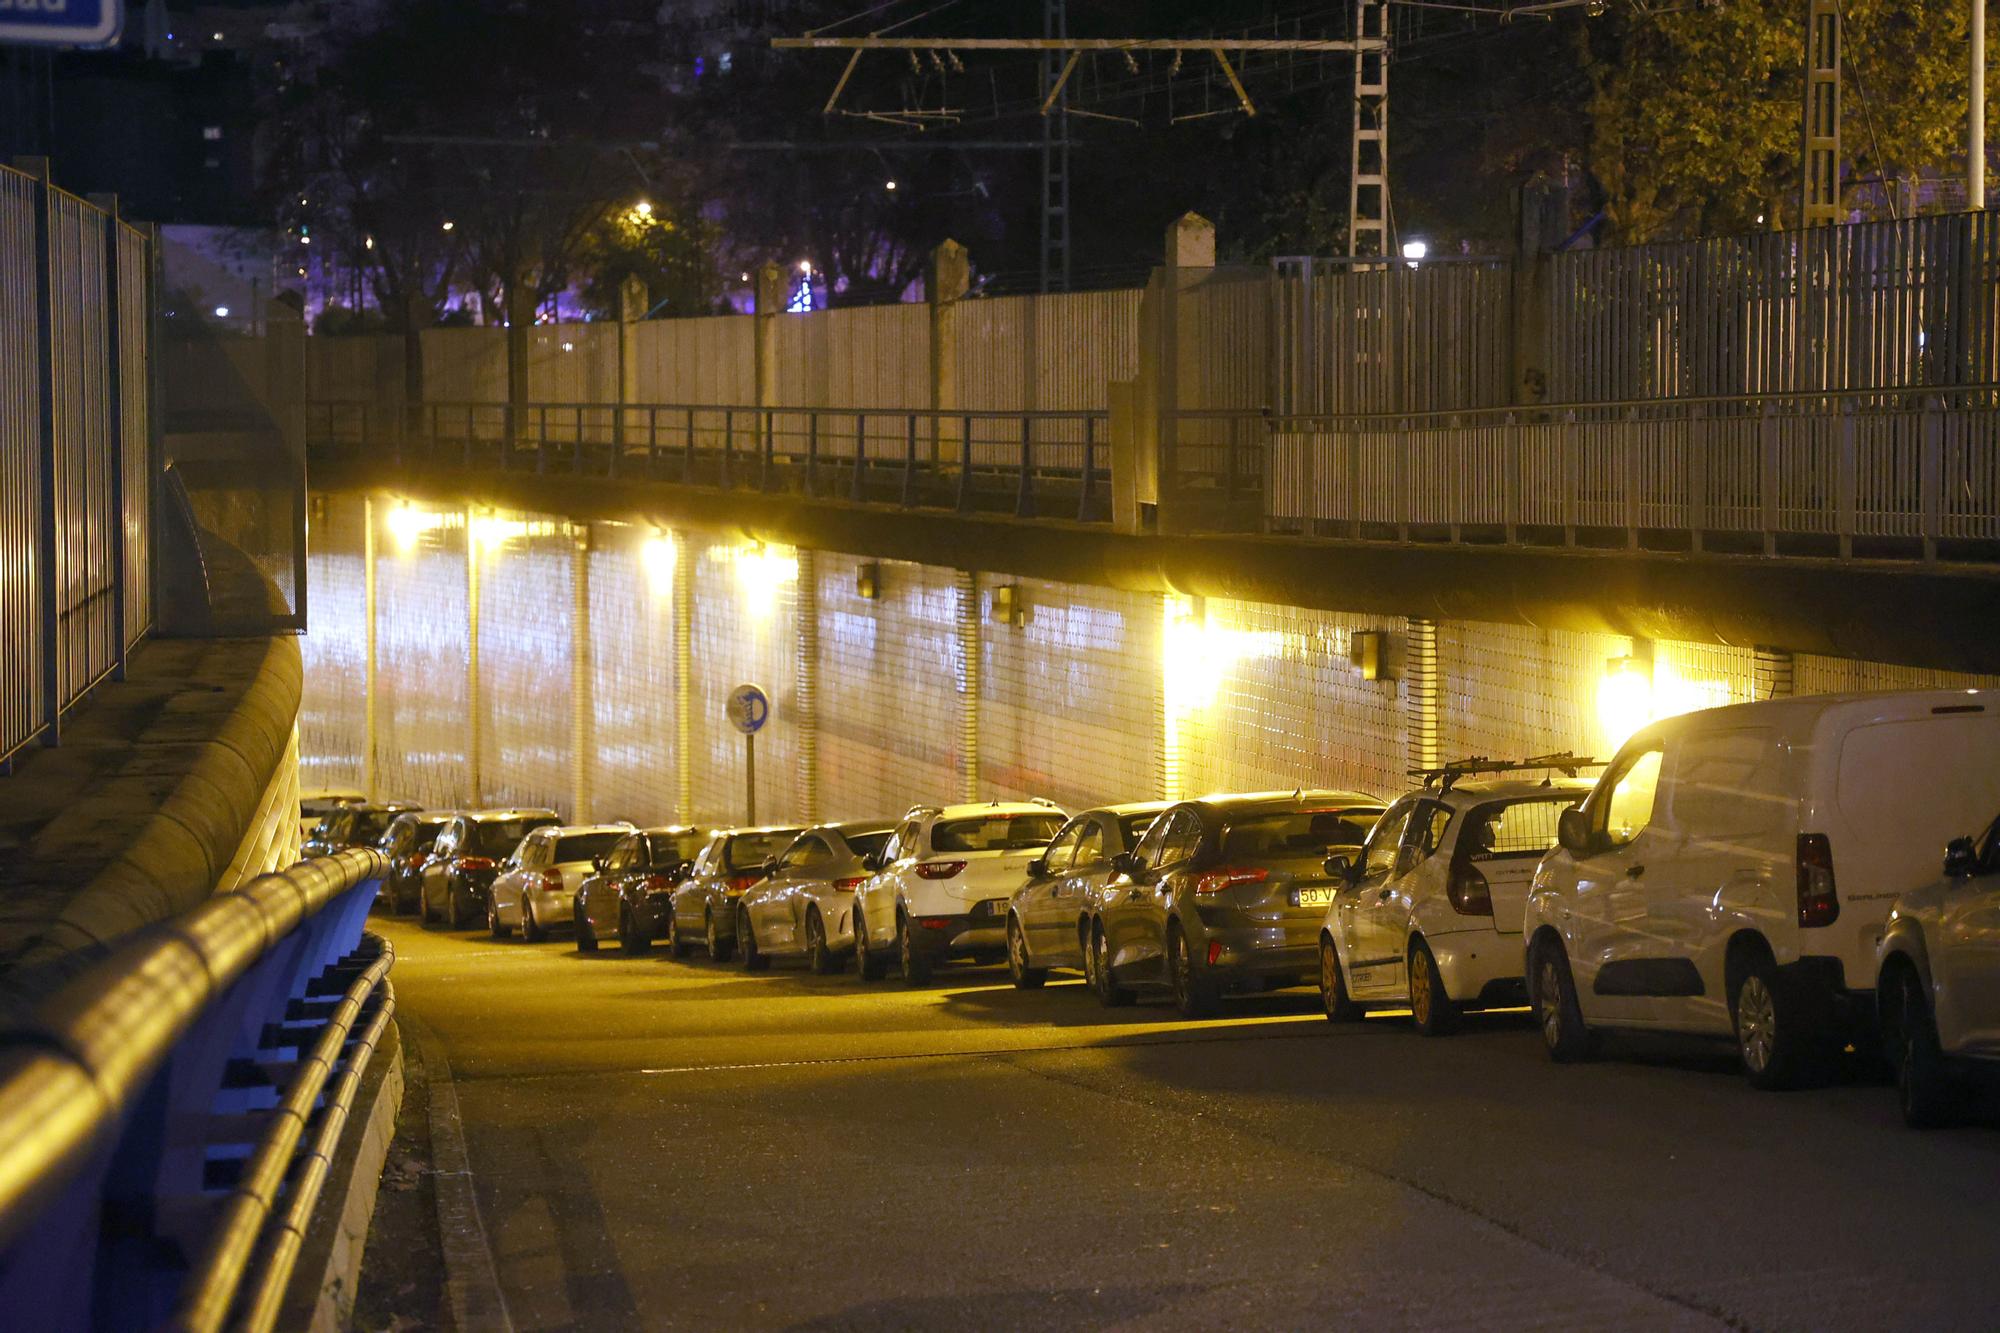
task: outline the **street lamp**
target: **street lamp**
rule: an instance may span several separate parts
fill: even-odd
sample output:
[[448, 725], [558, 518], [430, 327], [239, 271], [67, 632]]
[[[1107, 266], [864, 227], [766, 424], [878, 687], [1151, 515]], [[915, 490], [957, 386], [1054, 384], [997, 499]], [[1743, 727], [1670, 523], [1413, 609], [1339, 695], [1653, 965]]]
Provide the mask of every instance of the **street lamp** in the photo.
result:
[[442, 231], [448, 233], [454, 230], [455, 224], [453, 221], [447, 220], [442, 223]]
[[1402, 244], [1401, 249], [1402, 256], [1409, 262], [1408, 266], [1413, 269], [1417, 267], [1419, 262], [1425, 258], [1428, 252], [1427, 242], [1421, 239], [1413, 239]]

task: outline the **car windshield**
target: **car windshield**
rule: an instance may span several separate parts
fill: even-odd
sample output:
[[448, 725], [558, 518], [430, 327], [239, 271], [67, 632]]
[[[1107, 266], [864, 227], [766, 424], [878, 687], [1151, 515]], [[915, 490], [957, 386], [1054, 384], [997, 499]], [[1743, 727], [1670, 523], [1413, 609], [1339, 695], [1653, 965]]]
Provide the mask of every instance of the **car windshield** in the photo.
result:
[[1291, 810], [1239, 817], [1229, 824], [1222, 839], [1222, 855], [1227, 859], [1247, 859], [1323, 856], [1330, 847], [1359, 847], [1383, 812], [1379, 807], [1337, 809]]
[[1556, 845], [1558, 819], [1562, 811], [1582, 800], [1582, 793], [1567, 794], [1476, 807], [1468, 815], [1460, 846], [1470, 859], [1517, 856], [1540, 856]]
[[892, 829], [886, 829], [876, 832], [852, 835], [845, 838], [849, 847], [857, 857], [867, 857], [880, 852], [886, 845], [893, 833]]
[[625, 835], [625, 831], [611, 831], [566, 836], [558, 839], [554, 856], [555, 863], [586, 863], [597, 857], [608, 855], [610, 851]]
[[477, 854], [496, 857], [511, 853], [527, 833], [556, 821], [545, 817], [517, 817], [476, 821], [473, 825], [473, 834], [467, 851]]
[[774, 858], [797, 837], [798, 830], [783, 830], [771, 832], [746, 834], [730, 837], [725, 852], [727, 868], [735, 870], [753, 869]]
[[939, 852], [973, 852], [1027, 850], [1044, 846], [1052, 840], [1065, 821], [1059, 813], [998, 814], [939, 821], [933, 828], [931, 838], [933, 849]]

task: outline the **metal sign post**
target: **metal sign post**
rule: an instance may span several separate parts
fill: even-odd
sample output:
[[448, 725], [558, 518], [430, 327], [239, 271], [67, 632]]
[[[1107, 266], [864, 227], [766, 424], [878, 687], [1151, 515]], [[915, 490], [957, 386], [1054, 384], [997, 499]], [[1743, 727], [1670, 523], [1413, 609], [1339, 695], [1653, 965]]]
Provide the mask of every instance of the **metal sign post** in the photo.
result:
[[123, 0], [0, 0], [0, 44], [43, 46], [108, 46], [116, 43], [122, 29], [124, 17]]
[[746, 783], [746, 825], [756, 825], [755, 735], [769, 721], [770, 707], [768, 696], [758, 685], [746, 683], [734, 688], [726, 702], [727, 720], [745, 737], [746, 755], [745, 771]]

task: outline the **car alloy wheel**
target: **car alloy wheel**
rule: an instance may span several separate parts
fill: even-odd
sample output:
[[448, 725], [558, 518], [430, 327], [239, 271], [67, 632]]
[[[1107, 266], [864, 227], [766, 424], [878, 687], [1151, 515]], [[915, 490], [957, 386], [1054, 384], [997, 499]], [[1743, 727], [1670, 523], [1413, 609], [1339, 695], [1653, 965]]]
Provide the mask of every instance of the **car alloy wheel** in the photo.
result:
[[1411, 1009], [1414, 1023], [1421, 1034], [1428, 1036], [1444, 1035], [1452, 1030], [1458, 1016], [1456, 1007], [1445, 991], [1433, 954], [1423, 940], [1417, 940], [1411, 948], [1407, 966]]
[[1362, 1017], [1361, 1007], [1349, 997], [1342, 971], [1339, 964], [1336, 946], [1331, 938], [1322, 937], [1320, 944], [1320, 987], [1326, 1016], [1330, 1022], [1352, 1022]]
[[1007, 957], [1012, 984], [1019, 989], [1033, 989], [1041, 987], [1047, 979], [1047, 969], [1033, 967], [1023, 931], [1018, 918], [1010, 917], [1007, 929], [1008, 950]]
[[806, 945], [809, 971], [816, 975], [830, 975], [837, 970], [837, 962], [827, 944], [823, 922], [820, 913], [815, 909], [808, 911], [805, 926]]
[[879, 957], [871, 947], [866, 921], [857, 909], [853, 923], [857, 980], [863, 983], [878, 981], [885, 975], [886, 960]]
[[531, 901], [524, 895], [521, 911], [521, 931], [524, 942], [539, 942], [545, 938], [546, 932], [536, 918]]
[[1745, 1065], [1754, 1076], [1766, 1073], [1771, 1066], [1777, 1042], [1777, 1022], [1776, 1005], [1767, 983], [1761, 975], [1752, 972], [1739, 988], [1737, 1004], [1737, 1027], [1739, 1047]]
[[906, 984], [914, 986], [924, 984], [931, 979], [931, 961], [920, 953], [915, 943], [914, 930], [907, 913], [899, 913], [897, 938], [899, 958], [903, 978]]
[[1533, 953], [1534, 1007], [1547, 1050], [1553, 1060], [1564, 1063], [1582, 1060], [1591, 1053], [1593, 1036], [1584, 1024], [1571, 973], [1561, 947], [1551, 942], [1542, 942]]
[[1200, 976], [1182, 929], [1177, 924], [1170, 928], [1168, 944], [1170, 980], [1177, 1008], [1184, 1018], [1196, 1019], [1209, 1017], [1215, 1012], [1218, 998], [1213, 983]]
[[712, 908], [704, 908], [704, 931], [709, 958], [716, 962], [727, 962], [733, 957], [735, 945], [734, 941], [724, 941], [719, 934], [719, 925]]
[[769, 965], [769, 958], [758, 947], [747, 909], [739, 909], [736, 920], [736, 948], [740, 951], [742, 968], [747, 972], [764, 971]]
[[489, 902], [487, 917], [487, 922], [490, 936], [495, 939], [506, 938], [511, 932], [501, 924], [496, 903]]
[[1100, 927], [1093, 931], [1091, 946], [1093, 988], [1101, 1004], [1106, 1008], [1121, 1007], [1132, 1004], [1136, 997], [1134, 991], [1116, 982], [1110, 959], [1108, 941], [1104, 930]]

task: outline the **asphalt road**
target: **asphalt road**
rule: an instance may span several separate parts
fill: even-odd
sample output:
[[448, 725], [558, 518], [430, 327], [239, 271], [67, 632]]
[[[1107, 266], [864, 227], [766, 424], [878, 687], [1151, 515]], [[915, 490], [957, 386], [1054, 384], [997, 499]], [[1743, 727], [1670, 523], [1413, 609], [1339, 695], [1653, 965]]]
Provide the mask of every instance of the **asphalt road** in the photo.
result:
[[[1055, 1325], [1179, 1327], [1512, 1327], [1993, 1328], [2000, 1313], [2000, 1119], [1923, 1135], [1902, 1128], [1888, 1087], [1855, 1082], [1778, 1096], [1749, 1090], [1717, 1047], [1619, 1042], [1592, 1065], [1552, 1067], [1524, 1014], [1477, 1017], [1456, 1037], [1426, 1042], [1394, 1016], [1334, 1029], [1304, 990], [1232, 1001], [1222, 1021], [1188, 1025], [1159, 1003], [1106, 1012], [1075, 981], [1017, 993], [999, 970], [948, 971], [923, 989], [697, 963], [576, 954], [567, 941], [531, 946], [378, 921], [395, 946], [399, 1014], [427, 1052], [427, 1081], [463, 1133], [464, 1161], [438, 1161], [440, 1187], [468, 1171], [478, 1216], [441, 1206], [454, 1279], [491, 1321], [521, 1328], [1012, 1328]], [[369, 1260], [417, 1242], [377, 1225]]]

